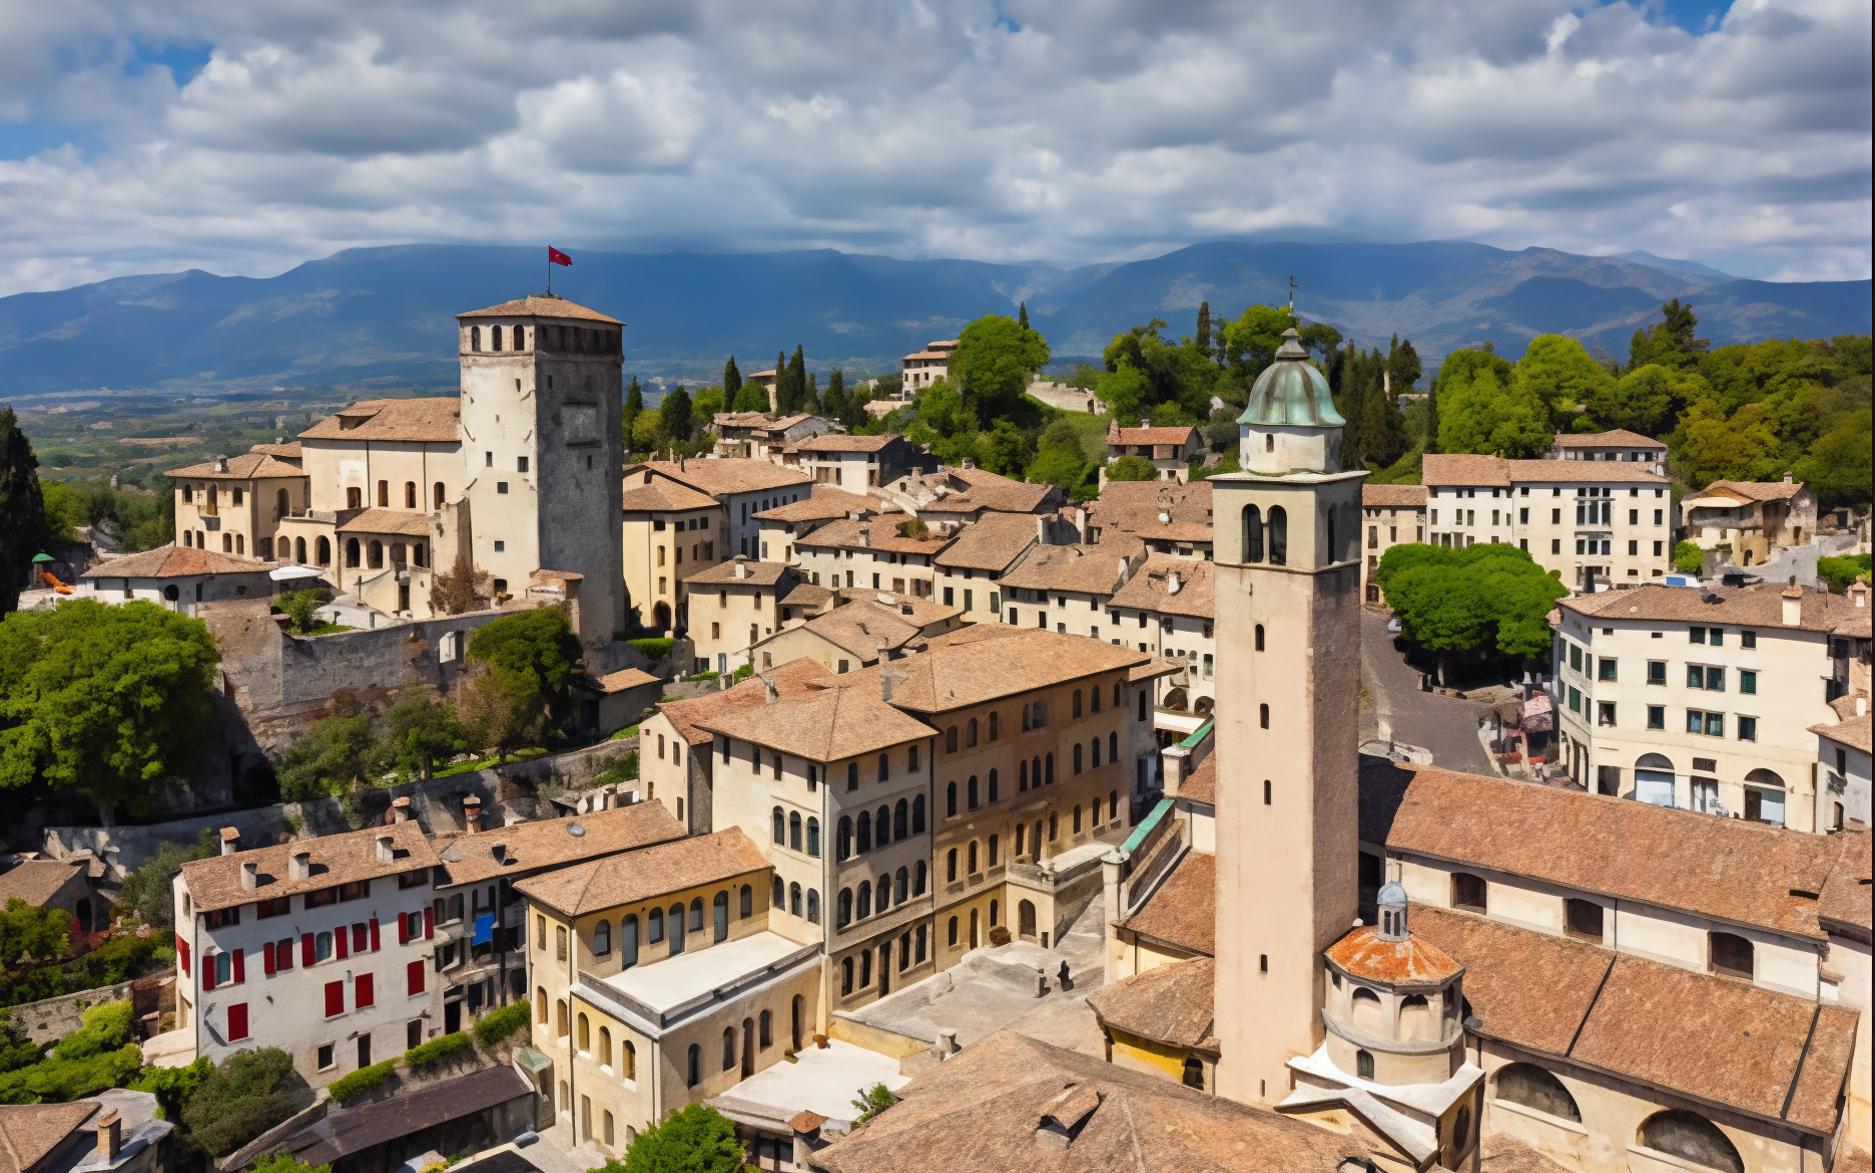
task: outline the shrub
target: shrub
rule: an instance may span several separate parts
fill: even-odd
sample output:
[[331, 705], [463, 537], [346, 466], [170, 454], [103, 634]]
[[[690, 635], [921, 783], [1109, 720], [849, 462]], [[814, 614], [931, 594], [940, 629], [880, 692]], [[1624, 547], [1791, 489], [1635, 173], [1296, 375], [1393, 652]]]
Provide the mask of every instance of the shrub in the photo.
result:
[[327, 1089], [332, 1098], [342, 1105], [347, 1105], [386, 1084], [396, 1073], [396, 1060], [386, 1060], [355, 1071], [332, 1082]]
[[[468, 1034], [460, 1031], [444, 1035], [407, 1050], [403, 1057], [404, 1064], [413, 1072], [421, 1072], [456, 1061], [474, 1052], [474, 1046]], [[515, 1003], [524, 1007], [526, 1003]]]
[[121, 1047], [129, 1041], [133, 1015], [131, 1002], [127, 1000], [97, 1005], [83, 1012], [80, 1028], [54, 1045], [51, 1053], [56, 1059], [67, 1060], [86, 1059]]
[[636, 780], [639, 776], [640, 762], [638, 750], [629, 750], [608, 761], [607, 767], [593, 777], [593, 785], [607, 785], [625, 781]]
[[1818, 558], [1818, 574], [1831, 590], [1838, 593], [1846, 592], [1849, 586], [1859, 579], [1868, 580], [1871, 572], [1871, 554], [1833, 556]]
[[318, 608], [331, 601], [331, 592], [323, 587], [312, 587], [283, 594], [275, 601], [275, 608], [288, 617], [290, 626], [297, 633], [306, 634], [319, 625], [315, 615]]
[[135, 1043], [126, 1043], [116, 1048], [75, 1059], [52, 1058], [0, 1075], [0, 1103], [20, 1104], [69, 1102], [115, 1087], [125, 1086], [138, 1075], [142, 1064], [141, 1050]]
[[198, 1145], [213, 1156], [225, 1156], [311, 1103], [312, 1093], [303, 1080], [294, 1070], [291, 1056], [277, 1047], [237, 1053], [206, 1073], [200, 1082], [183, 1094], [180, 1121]]
[[749, 678], [754, 672], [753, 664], [744, 664], [736, 669], [732, 675], [732, 680], [736, 682], [740, 682]]
[[628, 640], [627, 644], [652, 661], [659, 661], [668, 656], [674, 644], [674, 639], [666, 637], [645, 637]]
[[1675, 570], [1684, 574], [1696, 574], [1700, 572], [1705, 552], [1697, 543], [1687, 540], [1681, 540], [1674, 545], [1672, 561]]
[[517, 1001], [482, 1016], [475, 1021], [473, 1031], [476, 1041], [485, 1049], [491, 1049], [516, 1034], [526, 1029], [529, 1021], [529, 1004], [525, 1001]]
[[167, 968], [173, 963], [173, 949], [166, 934], [156, 933], [146, 936], [120, 932], [107, 937], [98, 948], [57, 964], [12, 970], [0, 974], [0, 1006], [8, 1006], [105, 986]]

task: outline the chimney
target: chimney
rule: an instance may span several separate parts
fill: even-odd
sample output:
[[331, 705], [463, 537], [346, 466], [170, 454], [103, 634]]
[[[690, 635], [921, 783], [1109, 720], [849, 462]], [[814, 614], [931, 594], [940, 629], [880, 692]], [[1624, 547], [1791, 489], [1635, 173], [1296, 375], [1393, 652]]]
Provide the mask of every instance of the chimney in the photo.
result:
[[899, 608], [901, 615], [908, 616], [913, 615], [914, 607], [910, 601], [900, 603]]
[[1795, 575], [1789, 579], [1789, 584], [1781, 594], [1782, 603], [1781, 614], [1781, 621], [1784, 626], [1796, 626], [1801, 623], [1803, 592], [1796, 582]]
[[1782, 477], [1782, 483], [1787, 485], [1793, 483], [1793, 477], [1792, 472], [1786, 471]]
[[966, 470], [974, 470], [976, 466], [973, 457], [965, 456], [962, 461], [961, 467]]
[[880, 678], [881, 688], [881, 698], [888, 703], [892, 701], [897, 678], [889, 673], [882, 673]]
[[1168, 511], [1162, 510], [1158, 512], [1157, 517], [1159, 524], [1164, 525], [1169, 524], [1170, 520], [1170, 515]]
[[118, 1160], [122, 1146], [122, 1123], [120, 1115], [116, 1109], [106, 1107], [97, 1121], [97, 1140], [96, 1153], [99, 1161], [107, 1166], [114, 1165]]
[[497, 864], [504, 865], [508, 862], [505, 843], [498, 842], [491, 845], [490, 850], [491, 856]]
[[253, 861], [244, 861], [241, 865], [241, 885], [244, 891], [252, 891], [256, 889], [258, 884], [258, 876], [257, 863]]
[[238, 851], [241, 836], [238, 827], [231, 825], [223, 827], [220, 831], [220, 855], [231, 855]]
[[410, 820], [412, 801], [409, 796], [399, 796], [392, 801], [390, 809], [393, 823], [403, 823]]
[[[228, 463], [226, 455], [217, 455], [214, 460], [214, 468], [217, 473], [226, 473], [228, 470]], [[1786, 474], [1786, 481], [1790, 480], [1788, 474]]]
[[1868, 703], [1869, 699], [1866, 694], [1858, 694], [1855, 698], [1855, 704], [1854, 708], [1856, 718], [1868, 715]]
[[1183, 585], [1178, 571], [1174, 569], [1168, 572], [1166, 588], [1168, 595], [1177, 595]]
[[476, 833], [480, 828], [481, 810], [482, 802], [478, 795], [471, 794], [464, 797], [462, 801], [462, 816], [465, 830], [470, 833]]
[[377, 861], [381, 863], [391, 863], [395, 860], [394, 839], [390, 834], [381, 834], [376, 837], [375, 844], [375, 853]]
[[1870, 590], [1867, 584], [1857, 581], [1849, 586], [1847, 593], [1853, 606], [1857, 609], [1866, 609]]
[[304, 881], [310, 879], [311, 873], [311, 859], [309, 851], [301, 850], [293, 853], [290, 860], [289, 874], [291, 879], [298, 881]]
[[1139, 422], [1139, 427], [1142, 429], [1146, 429], [1151, 427], [1150, 419], [1142, 418]]
[[1074, 512], [1074, 521], [1079, 536], [1078, 540], [1085, 545], [1089, 540], [1089, 534], [1088, 515], [1085, 507], [1077, 507]]
[[764, 703], [766, 704], [775, 702], [778, 698], [778, 691], [773, 681], [767, 677], [761, 677], [764, 689]]
[[1037, 525], [1037, 540], [1039, 544], [1048, 545], [1049, 532], [1048, 516], [1044, 515], [1037, 515], [1036, 521]]
[[733, 566], [733, 574], [735, 579], [740, 580], [748, 579], [748, 566], [746, 560], [738, 557]]
[[1047, 1148], [1064, 1151], [1069, 1147], [1087, 1120], [1100, 1105], [1102, 1098], [1099, 1092], [1083, 1084], [1075, 1083], [1069, 1085], [1043, 1107], [1034, 1135], [1037, 1142]]

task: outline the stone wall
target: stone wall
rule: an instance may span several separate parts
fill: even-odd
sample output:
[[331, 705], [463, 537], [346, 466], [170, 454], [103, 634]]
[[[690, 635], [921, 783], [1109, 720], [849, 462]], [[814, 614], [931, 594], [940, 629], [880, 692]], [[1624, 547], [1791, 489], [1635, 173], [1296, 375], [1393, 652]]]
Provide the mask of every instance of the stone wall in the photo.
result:
[[162, 1012], [174, 1010], [173, 980], [166, 974], [157, 974], [100, 987], [77, 991], [34, 1002], [19, 1004], [6, 1010], [13, 1024], [34, 1044], [45, 1044], [62, 1038], [79, 1028], [85, 1011], [101, 1004], [130, 1000], [137, 1018], [155, 1020]]

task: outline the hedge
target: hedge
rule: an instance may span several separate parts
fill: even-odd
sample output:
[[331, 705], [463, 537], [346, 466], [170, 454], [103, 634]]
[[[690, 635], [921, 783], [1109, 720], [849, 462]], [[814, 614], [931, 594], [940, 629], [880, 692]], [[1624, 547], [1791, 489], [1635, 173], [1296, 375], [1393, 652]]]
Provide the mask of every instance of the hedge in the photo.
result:
[[407, 1050], [403, 1057], [404, 1064], [413, 1072], [419, 1072], [454, 1061], [474, 1051], [474, 1045], [466, 1033], [459, 1031], [444, 1035]]
[[355, 1071], [332, 1082], [327, 1089], [333, 1099], [343, 1105], [348, 1105], [355, 1100], [381, 1087], [395, 1075], [397, 1063], [393, 1058]]
[[659, 661], [668, 656], [674, 644], [674, 639], [666, 637], [647, 637], [628, 640], [628, 645], [635, 649], [652, 661]]
[[473, 1027], [475, 1039], [485, 1049], [490, 1049], [527, 1028], [529, 1020], [530, 1005], [524, 1000], [515, 1002], [487, 1014], [476, 1020]]

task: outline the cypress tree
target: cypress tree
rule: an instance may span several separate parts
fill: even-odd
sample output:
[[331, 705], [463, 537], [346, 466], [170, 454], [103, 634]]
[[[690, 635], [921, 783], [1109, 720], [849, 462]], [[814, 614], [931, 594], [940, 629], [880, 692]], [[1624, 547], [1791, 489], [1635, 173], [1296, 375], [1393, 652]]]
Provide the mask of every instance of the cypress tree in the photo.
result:
[[1387, 392], [1380, 378], [1371, 378], [1366, 386], [1361, 410], [1363, 458], [1380, 468], [1386, 468], [1400, 459], [1407, 449], [1404, 418], [1395, 401]]
[[830, 372], [825, 391], [820, 398], [820, 413], [832, 419], [844, 419], [850, 408], [844, 382], [843, 369], [836, 368]]
[[773, 394], [771, 398], [772, 409], [783, 414], [787, 413], [787, 405], [789, 370], [787, 357], [784, 351], [778, 351], [774, 371]]
[[1210, 308], [1207, 300], [1202, 300], [1198, 310], [1195, 335], [1195, 342], [1199, 350], [1208, 356], [1213, 350], [1213, 331]]
[[10, 408], [0, 409], [0, 615], [14, 611], [18, 604], [21, 582], [49, 534], [37, 470], [37, 460], [28, 437], [18, 427], [14, 411]]
[[821, 401], [818, 377], [818, 373], [813, 373], [808, 376], [807, 388], [801, 404], [800, 410], [808, 413], [819, 414], [821, 409]]
[[1018, 323], [1021, 328], [1025, 330], [1030, 329], [1030, 323], [1025, 300], [1019, 303]]
[[803, 348], [797, 343], [797, 348], [788, 364], [790, 399], [784, 410], [785, 414], [800, 411], [807, 400], [808, 387]]
[[622, 443], [625, 450], [629, 452], [632, 445], [632, 431], [635, 423], [644, 410], [643, 390], [635, 374], [633, 374], [627, 386], [621, 416]]
[[724, 369], [722, 381], [725, 408], [733, 410], [743, 379], [732, 353], [728, 358]]

